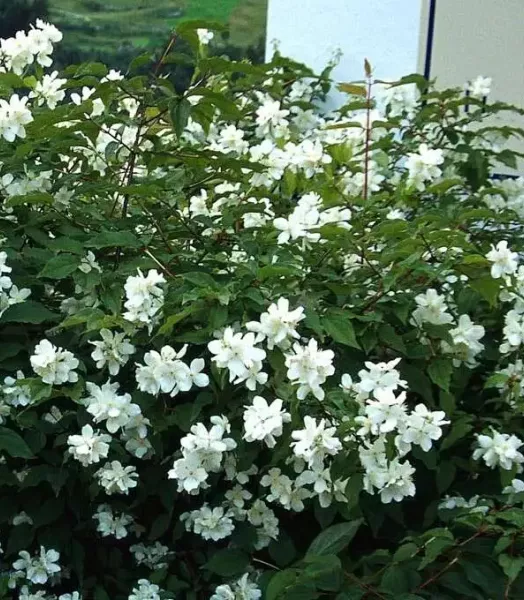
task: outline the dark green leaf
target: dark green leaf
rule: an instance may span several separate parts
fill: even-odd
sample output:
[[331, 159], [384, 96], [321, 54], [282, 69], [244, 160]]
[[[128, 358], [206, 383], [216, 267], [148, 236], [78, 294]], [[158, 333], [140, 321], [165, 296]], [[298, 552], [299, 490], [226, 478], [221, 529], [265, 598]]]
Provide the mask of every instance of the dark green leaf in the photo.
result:
[[329, 554], [336, 554], [347, 547], [357, 532], [363, 521], [362, 519], [357, 519], [353, 521], [334, 525], [321, 532], [315, 539], [310, 546], [307, 552], [307, 556], [315, 555], [316, 556], [321, 556]]
[[0, 427], [0, 449], [5, 451], [10, 455], [14, 457], [27, 458], [32, 458], [33, 454], [29, 447], [20, 435], [13, 431], [5, 427]]

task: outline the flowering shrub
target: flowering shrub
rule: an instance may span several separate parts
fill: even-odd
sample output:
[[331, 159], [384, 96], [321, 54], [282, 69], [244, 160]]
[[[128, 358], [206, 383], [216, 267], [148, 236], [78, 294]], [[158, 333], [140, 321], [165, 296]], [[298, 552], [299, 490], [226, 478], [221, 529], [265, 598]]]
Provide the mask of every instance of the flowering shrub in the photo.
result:
[[[325, 113], [321, 100], [330, 86], [329, 68], [320, 76], [279, 56], [263, 68], [207, 55], [211, 37], [201, 24], [181, 28], [195, 56], [172, 55], [169, 46], [148, 77], [133, 74], [150, 59], [139, 57], [125, 76], [96, 63], [70, 67], [62, 74], [52, 71], [52, 49], [62, 36], [53, 26], [38, 21], [32, 30], [1, 42], [0, 105], [1, 214], [0, 288], [1, 450], [1, 596], [26, 600], [211, 598], [215, 600], [402, 598], [406, 600], [524, 597], [523, 420], [524, 266], [521, 261], [524, 178], [494, 180], [497, 165], [517, 166], [506, 140], [521, 131], [497, 124], [496, 115], [512, 107], [486, 102], [490, 81], [482, 77], [463, 90], [436, 92], [418, 75], [393, 83], [374, 82], [369, 66], [363, 84], [341, 84], [349, 100], [338, 112]], [[192, 86], [181, 96], [164, 75], [174, 61], [193, 65]]]

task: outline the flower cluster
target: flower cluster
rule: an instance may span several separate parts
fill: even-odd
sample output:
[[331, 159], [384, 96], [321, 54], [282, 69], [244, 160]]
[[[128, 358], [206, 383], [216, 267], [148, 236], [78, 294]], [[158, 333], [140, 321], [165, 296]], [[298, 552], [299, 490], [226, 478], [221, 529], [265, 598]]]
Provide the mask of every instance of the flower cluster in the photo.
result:
[[30, 290], [25, 288], [19, 289], [12, 281], [8, 274], [12, 272], [12, 268], [6, 264], [7, 258], [7, 254], [4, 252], [0, 252], [0, 317], [10, 306], [24, 302], [31, 294]]
[[49, 340], [44, 339], [35, 346], [34, 353], [30, 358], [31, 365], [35, 373], [41, 378], [44, 383], [52, 385], [59, 385], [65, 383], [74, 382], [78, 381], [78, 375], [75, 369], [79, 366], [79, 362], [70, 351], [55, 347]]
[[189, 366], [181, 360], [185, 356], [187, 349], [187, 344], [178, 353], [170, 346], [163, 346], [160, 352], [150, 351], [144, 355], [144, 365], [139, 364], [136, 373], [136, 381], [140, 390], [156, 396], [161, 392], [168, 394], [173, 397], [180, 393], [189, 391], [193, 386], [206, 387], [209, 383], [209, 377], [203, 372], [205, 364], [203, 359], [193, 359]]
[[158, 316], [163, 306], [164, 300], [164, 293], [160, 285], [165, 283], [165, 277], [152, 268], [145, 277], [139, 269], [137, 276], [132, 276], [128, 278], [124, 287], [127, 299], [124, 306], [128, 310], [123, 315], [125, 319], [134, 323], [145, 324], [151, 327], [154, 320]]

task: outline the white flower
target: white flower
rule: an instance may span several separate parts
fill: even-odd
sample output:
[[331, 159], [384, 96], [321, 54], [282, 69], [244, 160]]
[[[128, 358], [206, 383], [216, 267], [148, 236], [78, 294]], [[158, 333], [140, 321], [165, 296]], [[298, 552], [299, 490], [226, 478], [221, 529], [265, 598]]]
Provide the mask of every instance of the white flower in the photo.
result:
[[210, 508], [206, 503], [202, 508], [192, 511], [188, 514], [182, 515], [181, 519], [186, 521], [186, 528], [192, 528], [194, 532], [206, 540], [218, 541], [227, 537], [233, 532], [234, 528], [232, 519], [223, 507]]
[[82, 600], [82, 598], [79, 592], [78, 591], [74, 591], [70, 593], [60, 594], [62, 595], [58, 596], [58, 600]]
[[442, 434], [442, 427], [451, 421], [445, 420], [446, 414], [442, 411], [429, 411], [426, 406], [419, 403], [408, 417], [404, 425], [405, 427], [400, 436], [402, 441], [407, 444], [414, 444], [420, 446], [425, 453], [431, 449], [433, 442], [441, 438]]
[[24, 510], [13, 517], [12, 522], [13, 526], [17, 526], [26, 523], [32, 525], [34, 524], [33, 520]]
[[476, 363], [475, 358], [484, 348], [483, 344], [478, 341], [485, 336], [485, 330], [483, 326], [474, 324], [468, 315], [464, 314], [459, 317], [458, 326], [449, 332], [452, 338], [454, 346], [450, 347], [445, 341], [442, 344], [444, 350], [453, 352], [455, 356], [455, 361], [459, 363], [463, 362], [474, 367]]
[[392, 501], [401, 502], [406, 496], [414, 496], [416, 491], [415, 486], [412, 480], [412, 476], [416, 469], [408, 462], [401, 463], [395, 458], [389, 465], [386, 484], [380, 491], [380, 498], [383, 503], [388, 504]]
[[518, 467], [519, 473], [522, 469], [521, 465], [524, 461], [524, 455], [519, 450], [524, 443], [517, 436], [500, 433], [492, 430], [491, 435], [477, 435], [477, 447], [473, 453], [473, 459], [476, 460], [482, 458], [487, 466], [491, 468], [498, 466], [505, 470], [511, 470], [514, 466]]
[[212, 427], [208, 430], [203, 423], [198, 423], [192, 426], [189, 434], [182, 438], [181, 443], [183, 457], [175, 461], [172, 468], [168, 474], [168, 478], [177, 479], [179, 492], [184, 491], [191, 494], [197, 494], [201, 488], [207, 487], [206, 482], [209, 472], [218, 472], [221, 468], [224, 453], [236, 448], [236, 442], [231, 438], [223, 437], [231, 430], [227, 419], [215, 416], [211, 418]]
[[89, 343], [96, 347], [91, 354], [91, 358], [96, 362], [96, 368], [101, 369], [107, 364], [110, 375], [117, 375], [121, 367], [127, 363], [131, 355], [135, 352], [135, 348], [126, 337], [124, 333], [114, 333], [107, 329], [103, 328], [100, 332], [101, 341], [90, 341]]
[[[395, 368], [401, 359], [395, 359], [386, 363], [383, 362], [375, 364], [371, 362], [364, 362], [367, 370], [363, 369], [359, 371], [360, 382], [354, 383], [352, 387], [359, 395], [366, 397], [370, 394], [379, 400], [392, 395], [395, 390], [399, 387], [405, 388], [407, 384], [405, 380], [400, 379], [400, 374]], [[349, 383], [350, 388], [352, 383]]]
[[323, 419], [318, 422], [313, 417], [304, 416], [304, 429], [291, 432], [293, 440], [291, 446], [296, 457], [300, 458], [306, 461], [311, 468], [321, 468], [326, 456], [334, 456], [342, 449], [342, 445], [340, 441], [336, 436], [336, 428], [331, 426]]
[[57, 562], [59, 560], [60, 554], [55, 550], [46, 550], [42, 545], [40, 548], [40, 554], [32, 558], [27, 551], [19, 551], [20, 558], [13, 563], [13, 568], [21, 571], [25, 571], [28, 580], [35, 584], [46, 584], [50, 576], [59, 573], [61, 569]]
[[510, 486], [506, 486], [503, 490], [504, 495], [505, 494], [513, 494], [524, 493], [524, 481], [519, 479], [513, 479]]
[[292, 311], [289, 310], [289, 301], [285, 298], [280, 298], [277, 303], [271, 304], [266, 312], [261, 314], [260, 318], [260, 322], [255, 321], [246, 323], [247, 329], [258, 334], [267, 340], [268, 349], [273, 349], [275, 345], [284, 349], [288, 347], [292, 339], [299, 339], [300, 337], [296, 330], [299, 322], [305, 318], [303, 307], [300, 306]]
[[286, 355], [285, 364], [288, 369], [287, 376], [292, 383], [299, 384], [297, 391], [297, 397], [302, 400], [311, 392], [318, 400], [323, 400], [325, 395], [324, 391], [321, 387], [327, 377], [334, 374], [335, 370], [332, 363], [334, 356], [334, 352], [330, 350], [323, 351], [318, 349], [318, 342], [314, 339], [310, 339], [306, 347], [296, 342], [293, 346], [293, 353]]
[[26, 135], [25, 126], [33, 121], [32, 114], [26, 105], [28, 101], [28, 97], [20, 98], [16, 93], [10, 97], [9, 101], [0, 98], [0, 133], [6, 141], [13, 142], [17, 137], [24, 138]]
[[128, 596], [128, 600], [160, 600], [160, 596], [159, 593], [160, 589], [158, 585], [153, 584], [146, 579], [139, 579], [138, 582], [138, 587], [133, 588], [132, 593]]
[[255, 583], [249, 581], [249, 574], [247, 573], [230, 586], [226, 584], [218, 586], [215, 590], [215, 593], [211, 596], [210, 600], [259, 600], [262, 596], [262, 592]]
[[129, 490], [137, 486], [137, 481], [138, 475], [134, 466], [128, 466], [124, 467], [120, 462], [116, 461], [108, 462], [94, 474], [98, 479], [100, 484], [105, 490], [108, 495], [119, 493], [128, 494]]
[[505, 325], [503, 329], [504, 337], [504, 342], [500, 346], [500, 352], [504, 354], [517, 350], [524, 341], [524, 313], [522, 314], [514, 310], [510, 310], [505, 317]]
[[408, 177], [407, 181], [408, 185], [415, 187], [418, 191], [424, 191], [426, 181], [433, 181], [439, 177], [443, 173], [439, 167], [443, 163], [444, 159], [442, 150], [429, 148], [428, 145], [423, 143], [418, 147], [418, 153], [409, 153], [406, 162], [406, 168], [408, 171]]
[[237, 484], [230, 490], [225, 493], [225, 497], [228, 501], [232, 507], [239, 509], [243, 509], [246, 501], [252, 499], [253, 495], [239, 484]]
[[37, 82], [35, 89], [29, 95], [30, 98], [36, 98], [39, 106], [46, 103], [50, 110], [54, 110], [59, 102], [61, 102], [65, 97], [65, 90], [61, 89], [63, 85], [67, 83], [67, 79], [58, 79], [58, 71], [54, 71], [51, 75], [45, 74], [41, 81]]
[[148, 271], [148, 275], [144, 277], [144, 274], [138, 269], [138, 275], [128, 277], [124, 287], [127, 299], [124, 306], [127, 310], [123, 315], [124, 318], [132, 322], [144, 323], [151, 327], [155, 318], [159, 315], [164, 303], [164, 294], [163, 289], [159, 286], [165, 282], [164, 276], [153, 269]]
[[168, 473], [168, 478], [173, 479], [177, 479], [181, 488], [188, 493], [192, 493], [200, 489], [208, 477], [208, 473], [202, 464], [201, 457], [196, 453], [190, 453], [183, 458], [179, 459], [174, 462], [173, 467]]
[[100, 387], [93, 383], [87, 381], [86, 386], [90, 394], [86, 400], [88, 412], [93, 415], [96, 423], [98, 423], [105, 420], [107, 429], [111, 433], [115, 433], [120, 429], [126, 427], [133, 418], [141, 414], [141, 410], [138, 405], [132, 403], [132, 399], [130, 394], [117, 395], [119, 384], [108, 381]]
[[472, 98], [482, 99], [486, 97], [491, 93], [492, 78], [488, 77], [479, 76], [469, 83], [466, 88]]
[[409, 118], [413, 118], [420, 96], [420, 94], [415, 84], [406, 84], [404, 85], [389, 85], [380, 87], [377, 96], [377, 103], [385, 109], [389, 109], [389, 117], [396, 117], [405, 115]]
[[453, 317], [447, 312], [448, 310], [444, 297], [438, 294], [435, 289], [430, 288], [424, 294], [420, 294], [415, 297], [415, 301], [417, 306], [412, 315], [413, 322], [419, 326], [426, 322], [435, 325], [441, 325], [453, 323]]
[[[30, 592], [28, 586], [22, 586], [17, 600], [46, 600], [45, 591], [41, 590], [37, 591], [33, 593]], [[11, 576], [9, 583], [9, 587], [15, 587], [11, 585], [11, 582], [17, 574], [19, 572], [14, 572]]]
[[52, 385], [57, 385], [65, 383], [78, 381], [78, 374], [73, 370], [78, 367], [79, 362], [71, 352], [56, 347], [47, 340], [43, 339], [35, 348], [35, 353], [30, 358], [31, 365], [36, 374], [40, 376], [43, 382]]
[[127, 527], [133, 523], [133, 519], [130, 515], [114, 513], [108, 504], [98, 505], [97, 512], [92, 516], [97, 522], [98, 520], [97, 530], [104, 537], [113, 536], [117, 539], [122, 539], [128, 536], [128, 532]]
[[81, 435], [70, 435], [68, 438], [69, 452], [73, 457], [81, 462], [85, 466], [99, 462], [103, 458], [107, 458], [111, 437], [106, 434], [101, 434], [93, 429], [89, 424], [82, 426]]
[[170, 555], [169, 548], [156, 541], [152, 546], [146, 546], [141, 543], [130, 546], [130, 550], [133, 554], [136, 562], [139, 566], [143, 564], [151, 569], [157, 570], [166, 567], [168, 563], [164, 560]]
[[200, 43], [207, 46], [214, 37], [214, 33], [208, 30], [209, 29], [199, 28], [197, 31], [198, 38]]
[[212, 359], [219, 368], [228, 368], [230, 375], [230, 382], [237, 378], [242, 380], [246, 379], [247, 372], [257, 362], [264, 361], [267, 352], [255, 346], [256, 342], [254, 333], [250, 332], [244, 335], [241, 333], [235, 333], [231, 327], [227, 327], [224, 331], [221, 338], [208, 343], [208, 350], [215, 355]]
[[82, 272], [87, 274], [93, 270], [96, 270], [102, 273], [102, 269], [98, 263], [97, 263], [95, 255], [92, 251], [88, 251], [86, 255], [82, 258], [80, 264], [78, 268]]
[[9, 376], [4, 379], [4, 384], [1, 389], [2, 394], [6, 397], [6, 402], [12, 406], [28, 406], [31, 402], [31, 390], [29, 386], [16, 384], [25, 378], [23, 371], [18, 370], [16, 374], [16, 379]]
[[507, 241], [501, 241], [495, 246], [492, 245], [492, 250], [485, 256], [489, 261], [493, 263], [491, 267], [491, 276], [496, 279], [513, 274], [517, 271], [518, 265], [518, 254], [509, 250]]
[[289, 114], [289, 110], [281, 108], [281, 104], [279, 100], [274, 100], [268, 96], [263, 99], [263, 103], [257, 108], [256, 113], [257, 135], [263, 138], [268, 137], [274, 137], [276, 138], [283, 137], [287, 134], [288, 122], [286, 118]]
[[406, 416], [406, 409], [404, 402], [406, 396], [405, 392], [401, 393], [398, 397], [394, 397], [393, 391], [376, 395], [380, 399], [368, 401], [365, 407], [365, 417], [356, 417], [355, 421], [369, 427], [370, 431], [373, 435], [378, 435], [390, 432], [398, 428], [400, 423], [402, 423]]
[[136, 380], [140, 390], [156, 395], [161, 391], [174, 397], [181, 392], [189, 391], [193, 385], [204, 387], [208, 385], [209, 379], [207, 375], [201, 372], [205, 365], [203, 359], [194, 359], [189, 367], [181, 360], [187, 351], [186, 345], [178, 353], [170, 346], [164, 346], [159, 353], [155, 351], [151, 351], [145, 354], [144, 359], [145, 365], [138, 365], [136, 373]]
[[253, 442], [257, 440], [264, 441], [269, 448], [273, 448], [277, 442], [275, 438], [282, 435], [283, 424], [291, 421], [291, 415], [282, 408], [283, 403], [281, 399], [276, 399], [270, 404], [263, 398], [259, 396], [254, 396], [252, 406], [246, 406], [243, 416], [245, 432], [244, 439], [249, 442]]

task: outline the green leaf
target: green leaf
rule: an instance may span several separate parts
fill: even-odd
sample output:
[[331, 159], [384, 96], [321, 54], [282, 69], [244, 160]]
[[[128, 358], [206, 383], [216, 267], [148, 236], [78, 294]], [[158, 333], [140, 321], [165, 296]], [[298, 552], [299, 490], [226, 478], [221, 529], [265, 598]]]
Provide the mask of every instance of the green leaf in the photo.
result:
[[497, 519], [505, 521], [512, 524], [519, 528], [524, 530], [524, 509], [513, 508], [508, 510], [502, 511], [497, 514]]
[[444, 439], [441, 445], [442, 450], [446, 449], [452, 446], [460, 440], [467, 436], [467, 434], [473, 429], [473, 425], [470, 422], [470, 416], [464, 416], [454, 422], [449, 433]]
[[402, 562], [410, 559], [417, 554], [419, 549], [417, 545], [412, 542], [408, 542], [398, 548], [393, 557], [394, 562]]
[[398, 594], [409, 591], [410, 587], [410, 582], [408, 577], [404, 568], [393, 564], [392, 566], [388, 567], [384, 573], [381, 580], [381, 588], [384, 590], [394, 594]]
[[129, 231], [104, 231], [92, 237], [85, 245], [90, 248], [119, 247], [126, 248], [124, 247], [137, 248], [142, 246], [141, 241], [134, 234]]
[[470, 282], [470, 286], [474, 289], [493, 307], [497, 305], [500, 288], [500, 281], [489, 276], [487, 277], [477, 279]]
[[348, 546], [362, 524], [364, 519], [357, 519], [353, 521], [337, 524], [330, 527], [320, 533], [311, 544], [307, 552], [306, 556], [321, 556], [329, 554], [336, 554]]
[[367, 97], [367, 92], [365, 86], [349, 83], [341, 83], [336, 87], [341, 91], [346, 93], [363, 97]]
[[25, 458], [33, 458], [33, 454], [29, 447], [20, 435], [13, 431], [5, 427], [0, 427], [0, 450], [5, 450], [10, 455], [14, 457]]
[[38, 302], [29, 300], [25, 302], [11, 306], [6, 311], [0, 318], [0, 321], [5, 322], [28, 323], [37, 324], [56, 321], [61, 318], [59, 315], [50, 311], [43, 305]]
[[306, 557], [306, 567], [303, 572], [303, 576], [312, 581], [317, 589], [325, 591], [338, 591], [341, 585], [342, 568], [340, 559], [333, 554], [324, 556], [313, 556], [309, 558]]
[[24, 195], [11, 196], [7, 201], [6, 204], [11, 207], [27, 204], [34, 205], [52, 205], [54, 202], [54, 198], [51, 194], [44, 192], [35, 192]]
[[378, 331], [379, 339], [387, 344], [391, 348], [400, 352], [404, 355], [406, 352], [406, 347], [404, 343], [403, 339], [395, 330], [389, 323], [385, 323], [380, 326]]
[[170, 525], [171, 521], [171, 513], [163, 513], [156, 517], [152, 524], [149, 536], [149, 540], [155, 540], [161, 537], [168, 529]]
[[296, 557], [296, 551], [294, 543], [290, 536], [281, 530], [278, 540], [272, 540], [268, 547], [269, 554], [273, 561], [280, 567], [288, 566]]
[[349, 318], [338, 315], [325, 316], [321, 321], [323, 327], [326, 332], [332, 339], [341, 344], [349, 346], [353, 348], [360, 349], [360, 345], [357, 342], [352, 324]]
[[218, 286], [217, 282], [214, 280], [212, 276], [207, 273], [203, 272], [192, 272], [188, 273], [184, 273], [183, 276], [185, 280], [198, 287], [216, 289]]
[[524, 557], [520, 556], [512, 556], [505, 554], [499, 556], [498, 561], [508, 579], [511, 582], [515, 581], [518, 576], [524, 567]]
[[456, 472], [456, 467], [454, 463], [450, 461], [443, 461], [438, 468], [436, 480], [438, 492], [442, 493], [450, 487], [454, 480]]
[[276, 573], [271, 579], [266, 590], [265, 600], [277, 600], [283, 598], [287, 589], [296, 583], [297, 579], [297, 574], [296, 570], [288, 569]]
[[428, 367], [428, 373], [432, 381], [442, 389], [449, 392], [450, 379], [453, 371], [453, 367], [451, 359], [435, 358], [431, 360], [431, 361]]
[[184, 319], [192, 313], [195, 307], [190, 307], [176, 314], [172, 315], [167, 318], [165, 322], [159, 329], [158, 333], [162, 335], [169, 335], [172, 333], [174, 326]]
[[216, 552], [204, 566], [209, 571], [223, 577], [232, 577], [243, 574], [246, 570], [249, 563], [249, 556], [244, 552], [236, 548], [227, 548]]
[[102, 586], [98, 585], [97, 585], [94, 591], [94, 595], [93, 596], [94, 600], [111, 600], [110, 596], [108, 594]]
[[170, 114], [172, 123], [176, 133], [177, 137], [181, 137], [187, 125], [191, 112], [192, 106], [190, 102], [186, 99], [182, 99], [171, 105]]
[[61, 254], [48, 261], [40, 273], [39, 272], [39, 277], [43, 277], [53, 279], [62, 279], [68, 276], [77, 270], [80, 263], [80, 259], [77, 255], [69, 254]]

